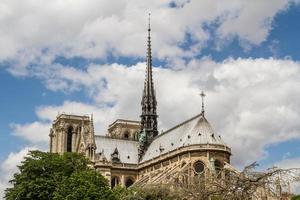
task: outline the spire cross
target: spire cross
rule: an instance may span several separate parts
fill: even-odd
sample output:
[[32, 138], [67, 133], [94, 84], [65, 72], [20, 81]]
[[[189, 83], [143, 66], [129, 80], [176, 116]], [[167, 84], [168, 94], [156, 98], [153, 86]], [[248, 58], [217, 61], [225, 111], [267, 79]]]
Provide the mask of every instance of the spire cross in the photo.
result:
[[149, 33], [151, 29], [150, 26], [150, 21], [151, 13], [148, 13], [148, 29]]
[[200, 95], [202, 99], [202, 112], [204, 115], [205, 110], [204, 112], [204, 97], [206, 96], [204, 92], [202, 91], [200, 94]]

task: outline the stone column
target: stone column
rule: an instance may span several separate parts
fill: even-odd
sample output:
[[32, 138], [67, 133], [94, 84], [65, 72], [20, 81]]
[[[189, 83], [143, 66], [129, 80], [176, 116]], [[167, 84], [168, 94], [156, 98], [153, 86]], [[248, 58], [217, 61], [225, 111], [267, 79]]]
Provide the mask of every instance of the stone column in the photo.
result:
[[121, 177], [121, 185], [125, 187], [125, 178], [123, 174]]
[[61, 153], [63, 153], [67, 151], [66, 138], [67, 132], [64, 128], [62, 132], [61, 148]]
[[56, 130], [55, 133], [56, 137], [55, 138], [56, 142], [55, 143], [55, 153], [59, 152], [58, 151], [58, 143], [59, 135], [59, 131]]
[[76, 134], [75, 130], [73, 130], [72, 135], [72, 145], [71, 150], [72, 152], [76, 152], [76, 145], [75, 147], [76, 138], [77, 134]]
[[62, 150], [62, 136], [63, 132], [61, 128], [59, 131], [58, 129], [58, 138], [57, 139], [58, 141], [57, 146], [58, 144], [57, 153], [60, 153]]
[[53, 131], [51, 128], [49, 136], [50, 138], [50, 144], [49, 145], [50, 149], [50, 153], [54, 152], [53, 151]]

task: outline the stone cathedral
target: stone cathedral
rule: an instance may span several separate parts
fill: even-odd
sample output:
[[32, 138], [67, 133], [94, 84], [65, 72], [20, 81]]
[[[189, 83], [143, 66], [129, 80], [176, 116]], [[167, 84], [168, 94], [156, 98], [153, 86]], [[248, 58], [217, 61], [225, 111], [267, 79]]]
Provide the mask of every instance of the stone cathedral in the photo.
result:
[[231, 149], [224, 143], [220, 136], [215, 132], [205, 116], [203, 101], [204, 93], [201, 94], [202, 98], [202, 112], [195, 116], [177, 125], [162, 133], [158, 134], [157, 119], [157, 103], [152, 73], [152, 66], [150, 28], [149, 22], [148, 32], [146, 70], [146, 74], [141, 103], [141, 110], [140, 121], [134, 121], [123, 119], [118, 119], [109, 125], [106, 136], [98, 135], [94, 132], [93, 120], [93, 116], [82, 116], [63, 114], [58, 115], [54, 121], [50, 133], [50, 152], [56, 153], [73, 152], [83, 153], [91, 160], [95, 169], [110, 181], [111, 188], [119, 184], [128, 187], [132, 185], [142, 186], [147, 184], [162, 183], [167, 183], [177, 178], [183, 180], [189, 181], [191, 177], [209, 173], [213, 173], [217, 174], [220, 169], [224, 167], [228, 167], [233, 168], [230, 164]]

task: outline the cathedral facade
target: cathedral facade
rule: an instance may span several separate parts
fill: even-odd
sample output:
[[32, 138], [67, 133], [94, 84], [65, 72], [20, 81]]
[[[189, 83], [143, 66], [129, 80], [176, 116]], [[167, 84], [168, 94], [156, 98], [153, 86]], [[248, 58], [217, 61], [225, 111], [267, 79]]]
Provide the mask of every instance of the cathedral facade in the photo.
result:
[[[128, 187], [134, 184], [138, 186], [157, 183], [166, 183], [180, 179], [188, 182], [192, 177], [212, 173], [217, 174], [223, 167], [231, 167], [230, 162], [231, 150], [223, 141], [220, 135], [215, 132], [205, 116], [203, 101], [202, 102], [202, 111], [197, 115], [177, 125], [162, 133], [158, 134], [157, 121], [157, 103], [152, 73], [152, 66], [150, 28], [149, 24], [148, 32], [147, 51], [146, 74], [141, 104], [142, 111], [140, 117], [140, 121], [135, 121], [123, 119], [118, 119], [109, 125], [107, 133], [105, 136], [95, 134], [93, 123], [93, 116], [82, 116], [63, 114], [58, 115], [54, 121], [50, 133], [50, 152], [56, 153], [73, 152], [83, 153], [91, 160], [96, 171], [100, 173], [109, 180], [111, 188], [119, 184]], [[202, 101], [204, 96], [202, 92]]]

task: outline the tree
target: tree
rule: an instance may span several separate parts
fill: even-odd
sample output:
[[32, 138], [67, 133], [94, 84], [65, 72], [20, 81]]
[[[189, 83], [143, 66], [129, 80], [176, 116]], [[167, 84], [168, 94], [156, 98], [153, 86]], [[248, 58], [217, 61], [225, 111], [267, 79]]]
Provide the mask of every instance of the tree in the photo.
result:
[[[131, 188], [127, 191], [123, 191], [123, 195], [119, 195], [121, 200], [133, 200], [154, 199], [167, 200], [171, 199], [192, 200], [244, 200], [266, 199], [268, 198], [276, 199], [280, 199], [284, 196], [290, 198], [292, 194], [284, 192], [283, 188], [289, 188], [290, 183], [300, 182], [300, 169], [296, 168], [288, 169], [271, 168], [264, 172], [258, 172], [254, 171], [257, 164], [253, 163], [240, 172], [229, 168], [223, 168], [217, 171], [213, 172], [207, 170], [204, 174], [198, 174], [188, 180], [184, 178], [180, 179], [179, 177], [188, 177], [188, 171], [183, 171], [178, 174], [175, 174], [164, 180], [160, 184], [154, 185], [147, 185], [141, 188]], [[294, 197], [295, 200], [298, 198]]]
[[98, 173], [94, 171], [89, 170], [87, 171], [79, 171], [72, 174], [71, 176], [64, 179], [54, 193], [54, 197], [53, 200], [63, 200], [61, 199], [70, 200], [101, 200], [116, 199], [112, 192], [111, 192], [106, 180], [103, 176]]
[[119, 193], [119, 199], [122, 200], [180, 200], [185, 199], [175, 190], [174, 190], [167, 185], [148, 185], [148, 186], [140, 188], [136, 187], [130, 188], [128, 189], [118, 190], [123, 192], [122, 196]]
[[287, 169], [271, 168], [264, 172], [259, 172], [253, 171], [258, 164], [253, 163], [240, 172], [234, 171], [230, 169], [222, 169], [216, 174], [212, 173], [207, 176], [195, 176], [189, 184], [183, 184], [179, 182], [175, 183], [171, 183], [169, 187], [173, 188], [181, 194], [182, 198], [186, 198], [190, 200], [204, 200], [208, 199], [215, 200], [242, 200], [265, 199], [268, 197], [272, 197], [277, 199], [281, 198], [283, 187], [287, 187], [291, 182], [299, 182], [300, 173], [300, 169], [296, 168]]
[[[59, 187], [65, 188], [67, 192], [66, 183], [87, 178], [84, 191], [88, 192], [94, 190], [96, 182], [103, 193], [110, 192], [107, 182], [98, 174], [94, 176], [95, 172], [88, 167], [89, 160], [82, 155], [74, 153], [66, 153], [62, 155], [37, 151], [31, 151], [25, 158], [18, 167], [20, 172], [14, 174], [13, 179], [9, 182], [14, 186], [6, 190], [5, 198], [8, 200], [19, 200], [17, 199], [28, 200], [36, 199], [43, 200], [49, 200], [54, 198], [54, 194], [59, 195], [60, 193]], [[94, 199], [87, 196], [90, 194], [86, 194], [86, 199]], [[95, 179], [91, 179], [92, 173]], [[94, 198], [94, 193], [90, 196]], [[94, 184], [89, 183], [93, 181]]]
[[300, 195], [296, 195], [292, 197], [291, 200], [300, 200]]

